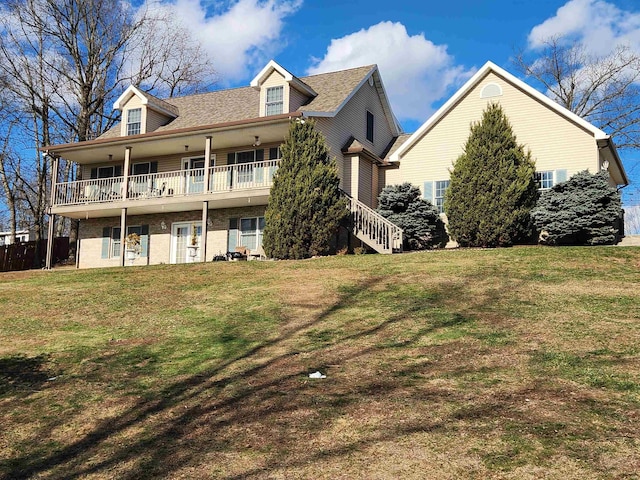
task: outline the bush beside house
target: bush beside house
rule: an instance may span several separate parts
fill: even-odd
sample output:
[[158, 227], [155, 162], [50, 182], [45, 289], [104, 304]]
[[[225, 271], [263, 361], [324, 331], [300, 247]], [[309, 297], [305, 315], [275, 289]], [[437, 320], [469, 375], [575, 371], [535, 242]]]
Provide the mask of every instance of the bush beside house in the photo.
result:
[[491, 103], [484, 112], [481, 121], [472, 125], [470, 134], [464, 148], [464, 152], [457, 160], [451, 173], [450, 185], [445, 195], [444, 208], [448, 218], [450, 235], [462, 246], [490, 247], [505, 246], [528, 240], [533, 234], [530, 212], [535, 205], [538, 195], [535, 177], [535, 165], [530, 152], [525, 153], [523, 145], [519, 145], [508, 120], [499, 104]]
[[531, 216], [539, 233], [539, 242], [551, 245], [601, 245], [614, 244], [619, 241], [619, 231], [622, 212], [620, 194], [617, 189], [609, 184], [609, 175], [605, 170], [592, 175], [586, 170], [571, 177], [568, 181], [557, 184], [542, 194]]
[[266, 254], [270, 257], [281, 259], [300, 259], [318, 255], [325, 255], [330, 252], [331, 244], [340, 223], [348, 214], [346, 203], [340, 194], [338, 170], [335, 159], [330, 159], [329, 152], [323, 135], [315, 129], [315, 121], [292, 121], [285, 141], [281, 147], [281, 163], [275, 175], [265, 215], [266, 226], [264, 231], [263, 246]]
[[403, 246], [404, 250], [418, 250], [445, 246], [448, 240], [444, 223], [440, 218], [437, 210], [432, 203], [422, 198], [419, 188], [408, 183], [398, 185], [392, 185], [384, 188], [378, 198], [378, 213], [404, 230]]

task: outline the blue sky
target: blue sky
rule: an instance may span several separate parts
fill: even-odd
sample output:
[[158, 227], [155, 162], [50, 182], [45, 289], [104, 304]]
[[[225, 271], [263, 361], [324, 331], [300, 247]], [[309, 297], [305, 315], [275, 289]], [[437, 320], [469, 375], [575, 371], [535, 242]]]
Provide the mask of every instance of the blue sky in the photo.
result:
[[[374, 63], [378, 64], [395, 112], [406, 132], [413, 132], [488, 59], [517, 75], [511, 59], [517, 50], [525, 49], [534, 55], [543, 39], [555, 35], [566, 36], [592, 53], [605, 54], [617, 44], [625, 43], [640, 52], [640, 4], [635, 0], [496, 0], [492, 1], [462, 0], [443, 2], [396, 0], [343, 0], [338, 2], [317, 0], [166, 0], [163, 5], [190, 27], [198, 39], [203, 42], [219, 74], [217, 89], [247, 85], [253, 76], [272, 58], [296, 75], [301, 76]], [[640, 155], [622, 152], [626, 168], [634, 184], [625, 191], [626, 204], [640, 204]]]

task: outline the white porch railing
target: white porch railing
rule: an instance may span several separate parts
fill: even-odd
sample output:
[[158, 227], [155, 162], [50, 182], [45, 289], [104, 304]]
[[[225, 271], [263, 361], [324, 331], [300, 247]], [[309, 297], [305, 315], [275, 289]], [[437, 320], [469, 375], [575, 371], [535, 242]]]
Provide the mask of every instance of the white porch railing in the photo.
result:
[[394, 252], [402, 252], [403, 230], [372, 209], [361, 202], [344, 193], [344, 195], [348, 202], [348, 207], [352, 215], [353, 234], [359, 239], [380, 253], [390, 254]]
[[247, 190], [270, 187], [279, 163], [279, 159], [242, 164], [210, 167], [209, 184], [205, 190], [205, 169], [196, 169], [128, 176], [128, 194], [124, 196], [124, 176], [117, 177], [57, 183], [55, 187], [54, 206], [94, 203], [105, 203], [124, 200], [136, 200], [174, 196], [183, 196], [220, 193], [238, 190]]

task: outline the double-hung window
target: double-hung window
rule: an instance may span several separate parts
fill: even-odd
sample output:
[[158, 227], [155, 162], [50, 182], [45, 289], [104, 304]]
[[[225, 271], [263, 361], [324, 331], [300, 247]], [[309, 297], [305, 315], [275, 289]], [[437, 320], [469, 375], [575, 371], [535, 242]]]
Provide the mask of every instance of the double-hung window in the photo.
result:
[[282, 114], [284, 110], [283, 109], [284, 98], [283, 96], [284, 90], [284, 86], [278, 86], [274, 87], [268, 87], [266, 91], [265, 116]]
[[549, 189], [549, 188], [553, 187], [554, 183], [554, 171], [541, 171], [535, 173], [537, 185], [538, 185], [538, 189], [543, 190]]
[[141, 133], [141, 107], [136, 109], [131, 109], [127, 111], [127, 135], [136, 135]]
[[[117, 258], [120, 256], [121, 248], [121, 240], [120, 236], [121, 232], [121, 227], [113, 227], [111, 230], [111, 239], [110, 258]], [[143, 229], [142, 226], [127, 226], [127, 235], [134, 233], [141, 237], [143, 233]]]
[[253, 251], [257, 250], [262, 244], [262, 236], [265, 225], [265, 221], [264, 217], [255, 217], [251, 218], [242, 218], [240, 221], [240, 245], [244, 246]]
[[434, 201], [434, 205], [437, 209], [439, 214], [444, 212], [444, 203], [445, 191], [449, 186], [450, 180], [444, 180], [442, 181], [435, 181]]

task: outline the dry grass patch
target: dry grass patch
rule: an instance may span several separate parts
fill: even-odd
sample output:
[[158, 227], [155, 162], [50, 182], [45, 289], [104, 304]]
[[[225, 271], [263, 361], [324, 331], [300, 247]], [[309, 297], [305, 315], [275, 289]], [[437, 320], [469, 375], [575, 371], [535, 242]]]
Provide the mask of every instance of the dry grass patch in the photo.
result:
[[[0, 304], [12, 313], [0, 323], [0, 478], [222, 478], [632, 478], [638, 470], [640, 390], [637, 313], [640, 309], [637, 271], [640, 249], [523, 249], [434, 252], [385, 257], [374, 255], [338, 257], [298, 262], [257, 262], [58, 272], [30, 272], [0, 277]], [[328, 375], [321, 381], [307, 378], [316, 369]]]

